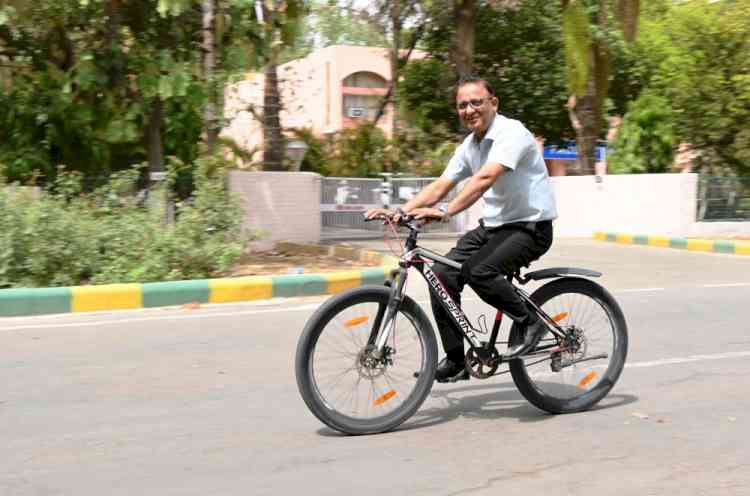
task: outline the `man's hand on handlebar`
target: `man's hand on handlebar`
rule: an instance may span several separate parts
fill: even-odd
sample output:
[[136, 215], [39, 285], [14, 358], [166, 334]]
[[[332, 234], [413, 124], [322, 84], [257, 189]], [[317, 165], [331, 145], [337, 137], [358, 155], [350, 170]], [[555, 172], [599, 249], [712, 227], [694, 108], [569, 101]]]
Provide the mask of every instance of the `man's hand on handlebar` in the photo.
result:
[[425, 208], [417, 208], [410, 211], [409, 214], [413, 216], [416, 220], [426, 222], [434, 221], [441, 222], [445, 222], [449, 219], [449, 215], [445, 212], [439, 209], [435, 208], [423, 207]]
[[392, 219], [398, 213], [391, 210], [383, 208], [374, 208], [366, 211], [364, 215], [367, 220], [386, 219]]

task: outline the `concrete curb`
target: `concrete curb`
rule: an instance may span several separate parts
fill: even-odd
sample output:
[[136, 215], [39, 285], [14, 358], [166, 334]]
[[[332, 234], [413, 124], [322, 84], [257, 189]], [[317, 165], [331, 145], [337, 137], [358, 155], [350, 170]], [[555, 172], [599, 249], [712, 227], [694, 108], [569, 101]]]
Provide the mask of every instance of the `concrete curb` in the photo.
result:
[[196, 303], [220, 303], [245, 301], [283, 297], [294, 297], [336, 293], [365, 284], [382, 284], [397, 265], [397, 258], [375, 252], [340, 246], [322, 247], [315, 245], [298, 245], [318, 253], [323, 253], [362, 261], [379, 262], [382, 266], [373, 268], [329, 273], [268, 276], [256, 276], [135, 284], [117, 284], [58, 288], [0, 289], [0, 317], [8, 317], [65, 313], [148, 308]]
[[728, 254], [746, 255], [750, 255], [750, 241], [745, 241], [722, 239], [715, 240], [711, 239], [704, 239], [677, 237], [634, 235], [619, 233], [614, 233], [596, 232], [593, 237], [599, 240], [627, 244], [647, 245], [652, 246], [673, 248], [693, 251], [712, 252]]

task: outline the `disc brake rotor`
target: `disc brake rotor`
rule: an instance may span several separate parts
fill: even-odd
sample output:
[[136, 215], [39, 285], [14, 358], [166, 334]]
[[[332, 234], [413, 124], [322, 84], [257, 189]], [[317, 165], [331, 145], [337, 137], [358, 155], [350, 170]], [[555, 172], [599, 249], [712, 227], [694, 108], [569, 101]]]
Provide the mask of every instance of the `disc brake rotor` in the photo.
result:
[[558, 352], [552, 354], [550, 366], [553, 372], [558, 372], [563, 368], [570, 365], [586, 356], [588, 346], [586, 338], [583, 330], [576, 327], [572, 327], [566, 330], [566, 335], [562, 342], [562, 351]]
[[386, 345], [382, 358], [375, 358], [372, 353], [374, 347], [370, 345], [364, 348], [357, 356], [355, 365], [360, 376], [365, 379], [372, 380], [384, 374], [387, 366], [393, 364], [392, 355], [396, 352], [391, 348]]

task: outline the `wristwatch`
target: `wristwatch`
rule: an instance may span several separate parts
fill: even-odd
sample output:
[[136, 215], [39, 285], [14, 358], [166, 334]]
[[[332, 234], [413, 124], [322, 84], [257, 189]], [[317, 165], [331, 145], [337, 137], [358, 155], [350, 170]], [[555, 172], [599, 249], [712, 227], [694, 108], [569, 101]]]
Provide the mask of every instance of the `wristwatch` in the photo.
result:
[[437, 208], [444, 214], [444, 215], [442, 219], [440, 220], [444, 223], [446, 223], [450, 221], [451, 216], [448, 212], [448, 208], [447, 205], [442, 205]]

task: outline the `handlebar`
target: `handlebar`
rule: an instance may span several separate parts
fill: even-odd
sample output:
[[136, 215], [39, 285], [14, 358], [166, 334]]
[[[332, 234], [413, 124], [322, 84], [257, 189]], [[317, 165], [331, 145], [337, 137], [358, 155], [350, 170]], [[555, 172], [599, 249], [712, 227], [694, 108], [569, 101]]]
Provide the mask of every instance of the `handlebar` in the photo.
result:
[[[418, 220], [414, 216], [408, 215], [401, 215], [398, 219], [394, 224], [401, 227], [407, 227], [410, 231], [415, 232], [421, 232], [421, 227]], [[382, 215], [372, 218], [373, 219], [364, 218], [364, 222], [376, 221], [374, 220], [392, 221], [393, 216], [389, 217]]]

